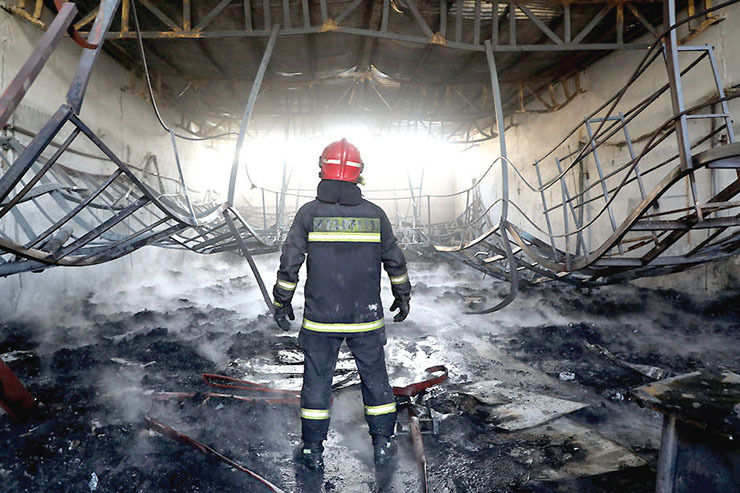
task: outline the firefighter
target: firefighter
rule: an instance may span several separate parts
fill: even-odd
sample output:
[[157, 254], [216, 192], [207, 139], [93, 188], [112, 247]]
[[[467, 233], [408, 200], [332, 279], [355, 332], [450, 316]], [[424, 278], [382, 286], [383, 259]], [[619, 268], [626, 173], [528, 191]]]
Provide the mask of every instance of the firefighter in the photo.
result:
[[295, 319], [291, 303], [298, 281], [298, 272], [308, 253], [304, 314], [298, 340], [305, 357], [301, 397], [302, 445], [295, 450], [295, 461], [313, 471], [323, 468], [323, 444], [329, 427], [332, 379], [341, 344], [344, 340], [353, 355], [360, 375], [365, 414], [373, 444], [375, 465], [379, 467], [390, 464], [397, 451], [393, 438], [396, 416], [396, 404], [385, 366], [384, 348], [386, 337], [380, 292], [381, 262], [389, 276], [394, 300], [390, 310], [398, 310], [393, 322], [402, 322], [408, 315], [411, 289], [404, 256], [397, 243], [387, 216], [380, 207], [364, 199], [357, 184], [362, 182], [363, 163], [356, 147], [343, 139], [327, 146], [319, 158], [320, 176], [316, 199], [299, 208], [283, 246], [277, 278], [273, 291], [276, 323], [283, 330], [290, 330], [289, 320]]

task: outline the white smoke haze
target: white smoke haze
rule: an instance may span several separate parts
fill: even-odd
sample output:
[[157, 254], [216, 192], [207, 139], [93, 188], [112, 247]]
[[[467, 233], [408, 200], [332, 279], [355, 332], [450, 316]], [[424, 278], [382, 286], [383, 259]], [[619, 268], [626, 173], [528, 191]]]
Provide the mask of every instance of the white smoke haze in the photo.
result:
[[[59, 346], [72, 347], [93, 343], [100, 334], [93, 333], [95, 325], [102, 322], [121, 322], [131, 330], [115, 337], [128, 337], [162, 326], [182, 338], [196, 338], [203, 335], [205, 328], [227, 334], [250, 330], [248, 325], [268, 310], [246, 263], [238, 257], [229, 255], [202, 256], [153, 248], [145, 248], [128, 258], [94, 267], [50, 269], [40, 274], [26, 274], [0, 280], [0, 287], [13, 295], [0, 300], [3, 315], [2, 320], [33, 325], [38, 328], [49, 351]], [[205, 357], [222, 364], [227, 358], [219, 342], [201, 338], [197, 347]], [[269, 287], [274, 283], [274, 266], [268, 267], [264, 259], [257, 259]], [[143, 321], [136, 324], [137, 313]]]
[[129, 362], [123, 363], [117, 368], [105, 368], [99, 371], [96, 384], [96, 397], [99, 401], [114, 405], [117, 412], [113, 414], [109, 413], [101, 413], [95, 418], [100, 424], [108, 425], [135, 423], [140, 422], [142, 418], [151, 404], [151, 398], [147, 389], [143, 388], [140, 383], [145, 374], [144, 368], [139, 364]]
[[[60, 346], [71, 347], [92, 343], [101, 335], [93, 333], [95, 325], [107, 321], [124, 323], [129, 330], [113, 337], [129, 338], [160, 326], [167, 328], [171, 337], [191, 341], [196, 351], [219, 367], [225, 366], [232, 358], [227, 353], [229, 336], [239, 332], [278, 330], [266, 315], [267, 309], [246, 262], [234, 255], [202, 256], [147, 247], [128, 258], [109, 264], [87, 268], [51, 269], [41, 274], [28, 274], [0, 280], [0, 286], [13, 295], [0, 300], [4, 320], [32, 323], [43, 333], [44, 349], [51, 351]], [[507, 286], [466, 267], [445, 263], [412, 262], [409, 270], [413, 287], [410, 317], [403, 323], [395, 324], [388, 309], [392, 300], [388, 282], [382, 282], [382, 297], [386, 314], [388, 339], [387, 358], [397, 377], [408, 380], [424, 378], [424, 368], [437, 364], [449, 365], [451, 380], [471, 372], [467, 365], [469, 347], [481, 334], [499, 341], [520, 328], [578, 322], [601, 325], [604, 330], [620, 330], [626, 326], [638, 331], [648, 328], [671, 310], [664, 300], [640, 300], [644, 305], [639, 318], [629, 311], [598, 314], [561, 308], [560, 300], [578, 299], [582, 294], [566, 286], [531, 289], [521, 293], [510, 307], [496, 314], [480, 316], [467, 314], [466, 295], [483, 297], [482, 306], [489, 306], [504, 296]], [[678, 354], [691, 354], [693, 340], [678, 334], [670, 341], [645, 329], [645, 344], [672, 345]], [[255, 258], [266, 285], [271, 290], [279, 260], [278, 253]], [[613, 286], [601, 289], [608, 299], [635, 302], [635, 287]], [[293, 301], [297, 319], [289, 335], [296, 335], [302, 314], [303, 286], [301, 281]], [[460, 349], [444, 341], [457, 340]], [[300, 273], [301, 280], [305, 280], [305, 267]], [[19, 291], [14, 284], [23, 285]]]
[[[247, 263], [235, 254], [206, 256], [146, 247], [132, 256], [110, 264], [88, 268], [59, 268], [0, 280], [0, 289], [9, 294], [0, 300], [0, 326], [24, 325], [41, 343], [34, 350], [42, 360], [42, 375], [54, 378], [56, 352], [65, 347], [86, 350], [97, 361], [85, 377], [94, 386], [94, 402], [100, 406], [90, 419], [90, 428], [141, 424], [154, 391], [206, 391], [200, 372], [225, 373], [282, 388], [300, 389], [301, 358], [296, 341], [302, 316], [304, 267], [293, 305], [297, 316], [289, 332], [282, 332], [272, 320]], [[493, 305], [505, 295], [509, 286], [464, 266], [424, 258], [417, 262], [409, 252], [409, 273], [412, 284], [411, 312], [406, 322], [393, 323], [391, 284], [383, 272], [381, 292], [388, 340], [385, 350], [391, 385], [402, 386], [429, 378], [424, 369], [441, 363], [449, 369], [449, 386], [440, 388], [442, 398], [464, 390], [472, 382], [594, 404], [596, 416], [612, 408], [609, 422], [599, 422], [599, 433], [619, 443], [651, 448], [659, 443], [659, 416], [612, 401], [613, 390], [597, 390], [578, 384], [588, 369], [572, 367], [549, 354], [523, 361], [515, 349], [536, 339], [546, 354], [549, 342], [544, 334], [570, 330], [590, 331], [608, 341], [609, 351], [634, 362], [656, 364], [655, 353], [666, 370], [686, 371], [686, 360], [700, 362], [709, 358], [724, 362], [736, 361], [737, 345], [724, 329], [726, 322], [715, 321], [700, 309], [702, 299], [622, 285], [586, 290], [554, 284], [522, 289], [513, 303], [502, 311], [484, 316], [466, 314], [471, 300], [481, 298], [475, 309]], [[151, 415], [181, 432], [210, 443], [218, 435], [244, 429], [244, 439], [225, 451], [243, 460], [259, 449], [259, 460], [270, 460], [289, 471], [290, 449], [300, 439], [300, 422], [294, 406], [259, 408], [261, 423], [243, 421], [253, 408], [253, 404], [210, 401], [206, 403], [173, 401], [155, 404]], [[372, 450], [366, 427], [359, 384], [334, 393], [331, 430], [327, 444], [326, 471], [338, 491], [369, 491], [372, 487]], [[151, 461], [151, 453], [161, 453], [163, 438], [142, 431], [125, 454], [131, 464]], [[255, 258], [268, 290], [273, 286], [280, 255], [272, 254]], [[402, 474], [393, 484], [416, 485], [414, 460], [408, 447], [403, 449]], [[256, 426], [274, 431], [258, 445], [250, 442], [250, 430]], [[337, 368], [352, 370], [345, 344]], [[146, 352], [154, 344], [165, 344], [168, 351], [158, 350], [161, 361]], [[574, 371], [575, 383], [559, 381], [558, 371]], [[283, 476], [281, 485], [294, 485], [295, 478]], [[460, 443], [474, 451], [480, 445]], [[606, 398], [606, 407], [595, 406]], [[469, 440], [462, 431], [460, 441]]]

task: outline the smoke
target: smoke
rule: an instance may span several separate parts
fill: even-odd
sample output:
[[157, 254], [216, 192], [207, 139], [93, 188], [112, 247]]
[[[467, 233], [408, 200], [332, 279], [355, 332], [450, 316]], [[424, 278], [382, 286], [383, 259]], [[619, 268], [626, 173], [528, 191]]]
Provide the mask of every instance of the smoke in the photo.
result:
[[99, 371], [96, 383], [96, 397], [98, 401], [105, 404], [106, 412], [99, 415], [96, 420], [102, 425], [134, 423], [140, 422], [150, 405], [150, 397], [146, 389], [141, 386], [141, 382], [146, 373], [142, 365], [130, 362], [120, 362], [118, 367], [107, 367]]
[[[57, 347], [72, 347], [94, 343], [101, 337], [128, 337], [158, 327], [165, 327], [176, 337], [191, 339], [201, 336], [206, 332], [229, 334], [245, 329], [257, 316], [267, 313], [267, 308], [245, 261], [231, 254], [200, 256], [195, 254], [147, 247], [123, 259], [92, 267], [49, 269], [41, 273], [31, 273], [0, 279], [0, 287], [7, 295], [0, 299], [1, 322], [22, 324], [34, 327], [47, 350]], [[202, 355], [217, 363], [224, 363], [225, 349], [216, 340], [202, 339], [197, 343]], [[268, 286], [272, 284], [277, 265], [277, 257], [256, 259]]]
[[[297, 389], [300, 385], [300, 355], [296, 339], [304, 297], [301, 282], [293, 301], [297, 319], [286, 334], [274, 325], [247, 263], [235, 255], [201, 256], [146, 247], [129, 259], [91, 268], [55, 269], [0, 281], [0, 287], [16, 286], [0, 303], [3, 309], [0, 325], [23, 327], [39, 344], [31, 348], [42, 360], [41, 377], [66, 390], [68, 380], [74, 380], [69, 389], [94, 388], [85, 417], [93, 433], [115, 435], [115, 429], [140, 424], [151, 403], [152, 391], [206, 391], [199, 372], [211, 371]], [[393, 323], [391, 286], [384, 273], [381, 292], [387, 331], [386, 360], [392, 385], [402, 386], [429, 378], [424, 369], [441, 364], [448, 368], [450, 385], [435, 389], [434, 397], [455, 400], [453, 394], [471, 382], [525, 390], [587, 402], [596, 399], [586, 385], [575, 386], [587, 370], [583, 366], [564, 368], [575, 372], [577, 382], [559, 382], [559, 366], [579, 363], [547, 353], [549, 333], [572, 335], [572, 327], [583, 327], [570, 341], [561, 335], [559, 345], [578, 344], [581, 332], [602, 337], [609, 350], [620, 357], [663, 355], [695, 361], [711, 346], [719, 361], [738, 361], [722, 329], [721, 317], [737, 317], [719, 302], [713, 305], [719, 316], [690, 297], [624, 285], [584, 290], [553, 284], [525, 288], [506, 310], [483, 316], [465, 314], [467, 310], [495, 304], [509, 286], [458, 264], [409, 259], [409, 274], [412, 284], [411, 312], [406, 322]], [[290, 447], [299, 440], [300, 421], [295, 407], [199, 398], [154, 403], [152, 417], [249, 465], [252, 460], [264, 471], [289, 469]], [[372, 470], [372, 452], [358, 386], [335, 392], [327, 451], [327, 475], [349, 483], [364, 476], [355, 471]], [[141, 430], [127, 444], [124, 464], [141, 464], [167, 449], [167, 441]], [[620, 438], [631, 425], [630, 439], [642, 445], [655, 438], [645, 426], [632, 425], [636, 412], [619, 409], [619, 417], [600, 427], [600, 433]], [[272, 254], [255, 259], [268, 287], [273, 285], [279, 256]], [[537, 346], [528, 361], [511, 348], [528, 342]], [[675, 359], [663, 358], [666, 370], [686, 370], [686, 365], [673, 366]], [[341, 483], [336, 487], [344, 492], [353, 485]], [[707, 323], [718, 324], [718, 330], [705, 330]], [[632, 359], [636, 363], [659, 363]]]
[[[41, 351], [53, 352], [60, 347], [76, 347], [106, 340], [127, 340], [161, 327], [166, 329], [168, 339], [179, 341], [218, 368], [225, 368], [235, 355], [228, 353], [234, 334], [277, 330], [271, 324], [264, 301], [245, 261], [234, 255], [199, 256], [191, 253], [150, 248], [145, 248], [128, 258], [96, 267], [51, 269], [41, 274], [26, 274], [0, 281], [15, 295], [3, 300], [6, 319], [34, 326], [42, 342]], [[469, 351], [482, 336], [493, 342], [504, 339], [521, 327], [567, 324], [576, 316], [587, 323], [605, 323], [606, 316], [563, 309], [563, 300], [572, 300], [582, 296], [569, 288], [554, 287], [529, 290], [505, 310], [487, 316], [465, 315], [472, 300], [483, 306], [493, 304], [502, 296], [506, 286], [471, 269], [448, 263], [411, 262], [409, 268], [413, 288], [410, 317], [400, 325], [391, 321], [393, 314], [387, 311], [393, 299], [388, 282], [382, 282], [382, 297], [386, 313], [388, 341], [386, 354], [392, 377], [402, 384], [425, 378], [424, 369], [437, 364], [447, 364], [453, 381], [471, 373]], [[274, 283], [278, 254], [257, 257], [257, 264], [268, 287]], [[293, 303], [300, 321], [303, 298], [301, 282]], [[609, 313], [608, 324], [622, 323], [630, 314]], [[611, 296], [617, 298], [627, 294], [614, 287]], [[296, 335], [299, 324], [294, 322], [292, 335]]]
[[[232, 336], [237, 333], [268, 332], [274, 330], [261, 294], [246, 263], [235, 255], [200, 256], [190, 253], [150, 248], [145, 248], [128, 258], [95, 267], [50, 269], [40, 274], [28, 274], [0, 280], [0, 285], [9, 295], [0, 300], [4, 323], [22, 323], [32, 327], [42, 342], [39, 351], [52, 352], [61, 347], [77, 347], [107, 340], [126, 340], [160, 327], [167, 329], [169, 339], [181, 341], [217, 368], [224, 368], [235, 356], [228, 353]], [[555, 284], [522, 292], [511, 306], [502, 311], [483, 316], [464, 314], [474, 302], [478, 308], [496, 303], [505, 292], [506, 285], [469, 268], [444, 262], [411, 262], [409, 267], [413, 288], [410, 318], [399, 324], [392, 322], [393, 314], [387, 311], [393, 299], [388, 282], [382, 282], [382, 298], [386, 312], [387, 356], [392, 375], [401, 382], [422, 379], [426, 367], [438, 364], [449, 365], [452, 380], [471, 373], [468, 351], [481, 339], [496, 346], [523, 327], [561, 325], [577, 322], [597, 325], [605, 330], [631, 330], [645, 333], [645, 345], [673, 345], [677, 354], [690, 354], [692, 345], [691, 337], [663, 338], [663, 334], [652, 336], [649, 327], [675, 315], [671, 301], [653, 295], [642, 298], [632, 286], [613, 286], [586, 293]], [[278, 255], [258, 256], [257, 263], [268, 288], [274, 282]], [[301, 282], [293, 304], [300, 321], [303, 300]], [[296, 335], [299, 323], [295, 323], [291, 335]], [[640, 316], [634, 316], [639, 305]]]
[[384, 286], [383, 297], [386, 308], [386, 328], [388, 334], [387, 357], [394, 385], [403, 385], [428, 378], [424, 371], [428, 367], [440, 364], [447, 366], [450, 380], [454, 382], [463, 381], [480, 370], [470, 366], [476, 362], [473, 356], [481, 338], [493, 340], [504, 338], [519, 327], [565, 323], [566, 318], [551, 305], [543, 301], [543, 295], [521, 296], [506, 310], [485, 316], [465, 314], [471, 309], [471, 299], [485, 306], [495, 304], [504, 293], [506, 285], [469, 268], [443, 262], [431, 264], [412, 261], [409, 266], [409, 274], [412, 284], [411, 312], [407, 320], [399, 324], [392, 322], [392, 314], [387, 313], [392, 297], [390, 289]]

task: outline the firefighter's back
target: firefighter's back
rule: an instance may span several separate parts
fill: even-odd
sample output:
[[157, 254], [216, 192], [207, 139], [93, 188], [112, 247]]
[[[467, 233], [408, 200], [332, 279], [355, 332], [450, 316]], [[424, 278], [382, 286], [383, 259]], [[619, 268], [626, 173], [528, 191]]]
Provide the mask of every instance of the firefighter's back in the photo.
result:
[[304, 328], [320, 328], [315, 324], [361, 324], [375, 323], [379, 326], [366, 329], [382, 327], [383, 309], [380, 297], [381, 258], [384, 223], [388, 221], [381, 208], [364, 199], [353, 205], [325, 202], [317, 199], [305, 205], [299, 215], [307, 229], [307, 278], [305, 290]]

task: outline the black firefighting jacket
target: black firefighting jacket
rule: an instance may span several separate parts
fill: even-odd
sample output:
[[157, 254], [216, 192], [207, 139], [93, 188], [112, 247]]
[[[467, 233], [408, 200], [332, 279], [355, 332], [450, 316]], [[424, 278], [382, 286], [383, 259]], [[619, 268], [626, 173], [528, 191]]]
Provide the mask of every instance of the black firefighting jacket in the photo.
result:
[[407, 272], [405, 257], [398, 245], [387, 216], [380, 207], [362, 198], [359, 187], [353, 183], [333, 180], [322, 180], [318, 186], [317, 199], [302, 206], [297, 213], [282, 249], [276, 285], [273, 290], [275, 304], [279, 306], [291, 302], [298, 280], [298, 272], [308, 254], [304, 315], [301, 330], [319, 334], [350, 336], [366, 335], [384, 329], [383, 309], [380, 297], [381, 262], [389, 276], [394, 297], [409, 296], [411, 288]]

